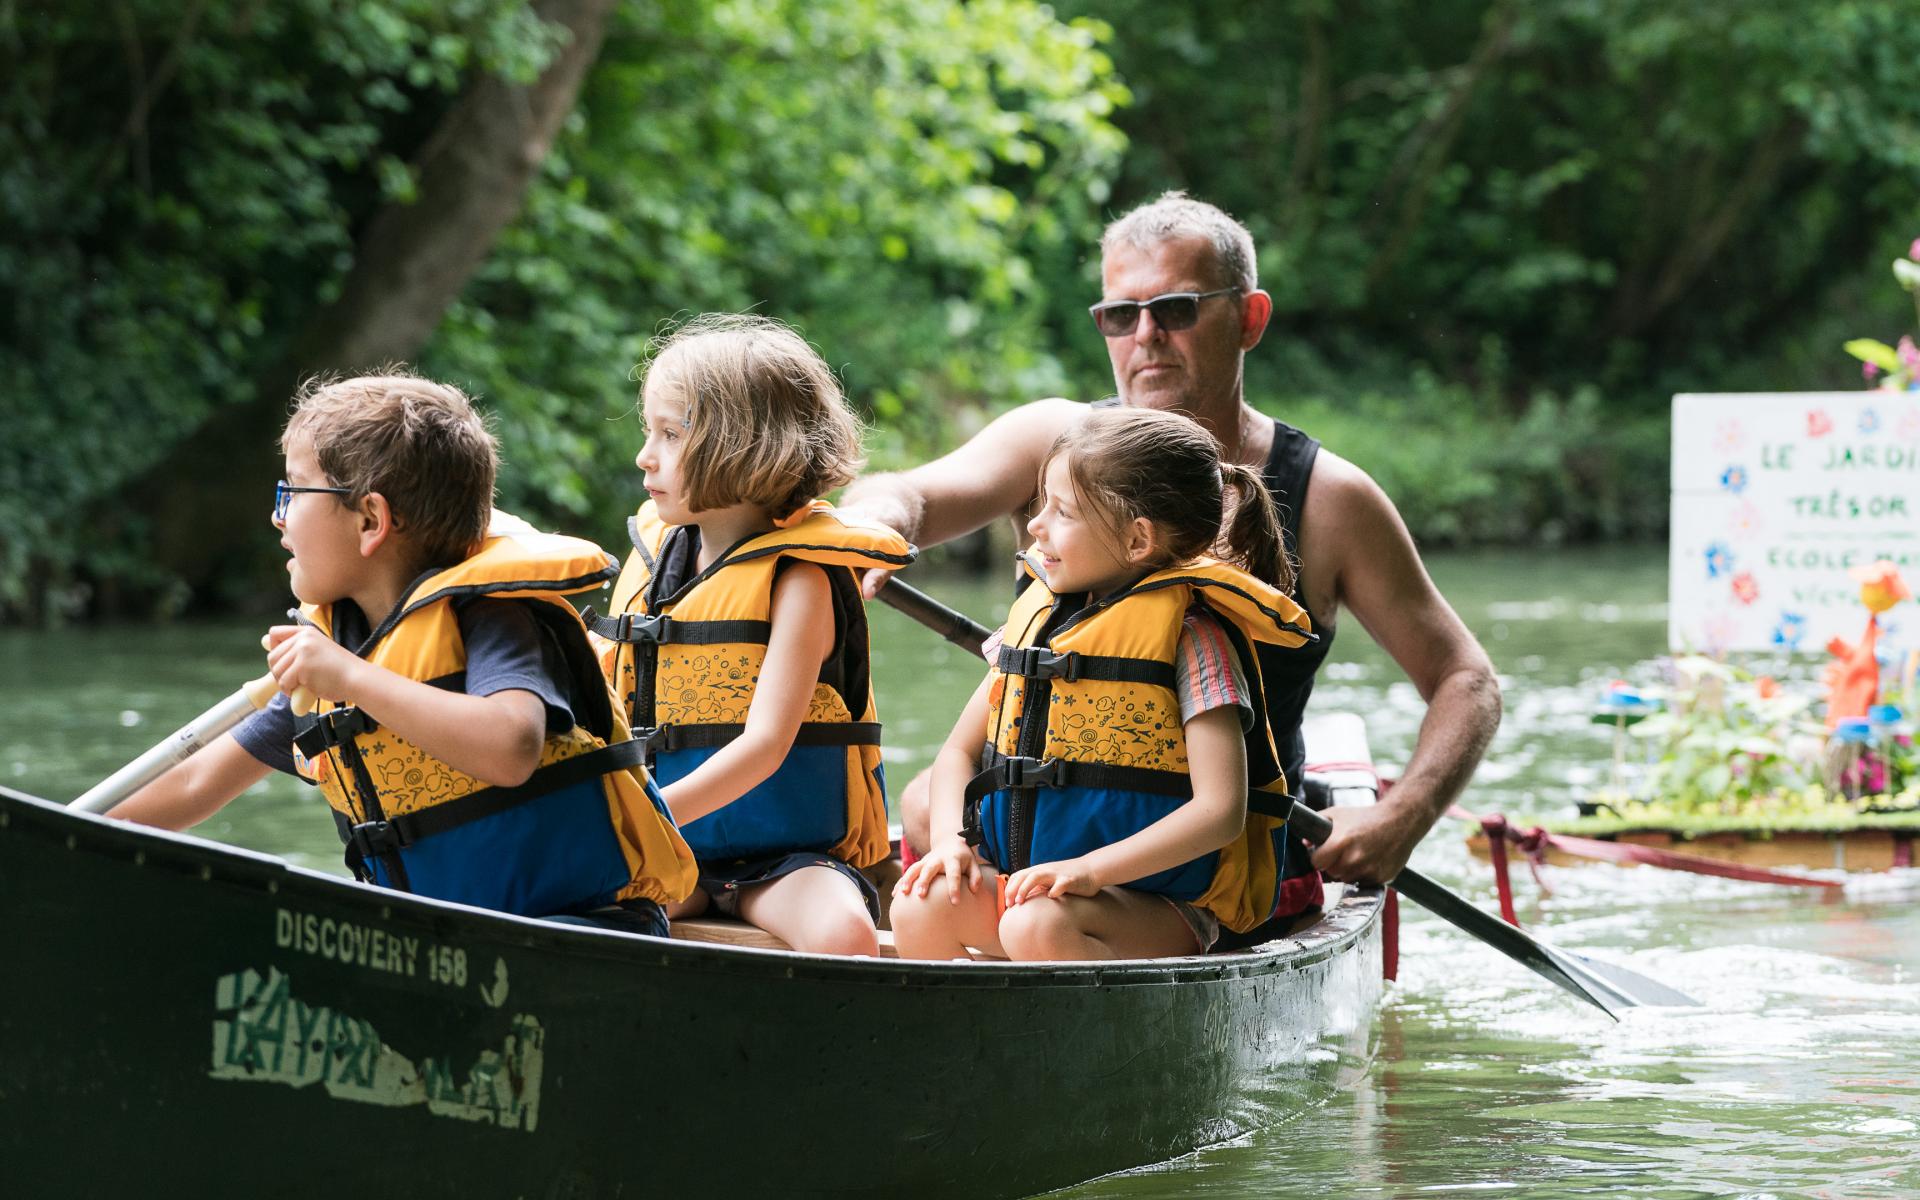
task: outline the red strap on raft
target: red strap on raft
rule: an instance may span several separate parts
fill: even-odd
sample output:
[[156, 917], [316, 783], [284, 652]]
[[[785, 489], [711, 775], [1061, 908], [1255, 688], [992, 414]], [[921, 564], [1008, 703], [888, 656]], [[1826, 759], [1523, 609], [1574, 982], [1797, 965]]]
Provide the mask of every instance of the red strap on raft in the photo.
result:
[[[1491, 863], [1493, 867], [1501, 917], [1511, 925], [1518, 927], [1519, 923], [1514, 905], [1508, 867], [1507, 843], [1512, 832], [1503, 816], [1497, 814], [1481, 820], [1482, 827], [1488, 836]], [[1528, 851], [1529, 862], [1533, 861], [1533, 851]]]
[[1499, 814], [1481, 818], [1456, 805], [1449, 810], [1451, 816], [1479, 823], [1488, 835], [1503, 918], [1516, 925], [1506, 867], [1506, 843], [1513, 842], [1537, 869], [1549, 847], [1572, 855], [1603, 861], [1641, 864], [1686, 872], [1768, 884], [1836, 889], [1842, 883], [1756, 867], [1745, 866], [1648, 846], [1552, 833], [1537, 826], [1517, 831]]

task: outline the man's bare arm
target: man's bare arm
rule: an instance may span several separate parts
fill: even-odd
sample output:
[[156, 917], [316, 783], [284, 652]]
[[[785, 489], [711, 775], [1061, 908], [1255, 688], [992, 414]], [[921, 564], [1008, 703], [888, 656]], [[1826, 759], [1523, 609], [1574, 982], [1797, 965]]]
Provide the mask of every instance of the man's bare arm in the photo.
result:
[[[1035, 494], [1041, 461], [1055, 438], [1085, 410], [1082, 404], [1058, 398], [1035, 401], [1000, 415], [960, 447], [940, 458], [907, 471], [861, 478], [849, 487], [840, 506], [851, 515], [889, 525], [920, 547], [940, 544], [1025, 509]], [[873, 572], [870, 597], [881, 572]]]
[[[1315, 471], [1308, 528], [1336, 562], [1339, 599], [1406, 673], [1428, 705], [1412, 757], [1391, 792], [1373, 809], [1334, 810], [1335, 835], [1314, 856], [1315, 863], [1335, 878], [1363, 881], [1389, 880], [1404, 867], [1415, 846], [1465, 788], [1497, 728], [1502, 708], [1499, 688], [1491, 660], [1433, 584], [1391, 499], [1363, 472], [1324, 450]], [[1306, 574], [1313, 575], [1315, 558], [1303, 554]]]

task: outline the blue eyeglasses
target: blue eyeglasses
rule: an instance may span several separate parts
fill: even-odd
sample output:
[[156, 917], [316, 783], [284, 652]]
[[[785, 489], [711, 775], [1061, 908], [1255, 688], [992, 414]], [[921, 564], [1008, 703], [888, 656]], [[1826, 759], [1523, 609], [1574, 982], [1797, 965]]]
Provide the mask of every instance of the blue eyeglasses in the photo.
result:
[[291, 486], [284, 479], [277, 481], [272, 516], [274, 523], [283, 523], [287, 516], [291, 500], [294, 495], [308, 493], [331, 494], [341, 496], [349, 496], [353, 494], [351, 489], [339, 487], [309, 487]]

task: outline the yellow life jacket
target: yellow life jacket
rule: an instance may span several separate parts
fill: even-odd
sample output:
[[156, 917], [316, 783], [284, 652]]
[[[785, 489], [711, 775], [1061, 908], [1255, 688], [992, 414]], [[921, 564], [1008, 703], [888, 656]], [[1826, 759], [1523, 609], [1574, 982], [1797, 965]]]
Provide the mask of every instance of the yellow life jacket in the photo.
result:
[[890, 853], [878, 722], [870, 682], [868, 629], [856, 573], [869, 567], [903, 567], [915, 558], [915, 549], [890, 528], [846, 522], [824, 501], [815, 501], [798, 520], [735, 544], [704, 570], [694, 571], [697, 529], [664, 523], [651, 500], [628, 522], [633, 548], [614, 591], [610, 617], [588, 617], [602, 648], [601, 664], [638, 737], [651, 746], [650, 768], [663, 786], [685, 777], [742, 732], [766, 655], [773, 586], [782, 561], [801, 560], [822, 565], [831, 584], [836, 631], [833, 651], [821, 670], [793, 747], [773, 775], [737, 799], [682, 829], [701, 862], [733, 861], [808, 850], [826, 853], [858, 867], [872, 866]]
[[[577, 912], [632, 898], [667, 903], [689, 895], [698, 875], [692, 856], [641, 765], [643, 747], [634, 742], [600, 675], [583, 623], [564, 595], [599, 587], [614, 574], [614, 560], [590, 541], [539, 532], [498, 513], [488, 537], [473, 557], [421, 579], [354, 652], [371, 663], [412, 680], [459, 690], [467, 655], [454, 602], [480, 596], [524, 601], [564, 654], [575, 694], [589, 711], [575, 713], [575, 727], [547, 737], [538, 769], [516, 787], [493, 787], [432, 757], [350, 703], [323, 701], [314, 716], [296, 720], [296, 766], [323, 790], [348, 848], [348, 861], [362, 880], [443, 899], [530, 916]], [[304, 607], [305, 618], [335, 638], [331, 605]]]
[[1146, 829], [1192, 797], [1187, 750], [1175, 680], [1176, 652], [1186, 611], [1198, 603], [1216, 616], [1238, 652], [1257, 720], [1246, 736], [1250, 796], [1246, 826], [1228, 846], [1125, 886], [1171, 896], [1209, 910], [1229, 929], [1244, 933], [1271, 917], [1279, 900], [1283, 864], [1287, 782], [1279, 765], [1266, 714], [1254, 642], [1299, 648], [1313, 639], [1305, 612], [1281, 591], [1234, 566], [1209, 558], [1157, 572], [1094, 603], [1053, 594], [1035, 560], [1023, 555], [1022, 563], [1040, 581], [1015, 600], [991, 674], [985, 767], [967, 787], [968, 835], [1002, 871], [1076, 857]]

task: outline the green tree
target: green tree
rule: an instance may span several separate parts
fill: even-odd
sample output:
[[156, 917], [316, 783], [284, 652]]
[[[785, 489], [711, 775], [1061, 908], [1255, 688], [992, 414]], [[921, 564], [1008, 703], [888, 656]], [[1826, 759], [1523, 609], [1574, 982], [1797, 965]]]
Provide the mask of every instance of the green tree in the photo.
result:
[[0, 274], [15, 281], [0, 364], [1, 423], [10, 430], [0, 472], [0, 609], [80, 604], [76, 579], [135, 588], [144, 599], [189, 581], [232, 581], [261, 541], [257, 502], [272, 478], [272, 438], [293, 380], [312, 370], [412, 353], [512, 212], [516, 198], [596, 48], [608, 0], [339, 6], [314, 0], [284, 6], [119, 4], [109, 25], [88, 13], [8, 8], [0, 137], [0, 194], [10, 238], [0, 249]]
[[[516, 219], [439, 321], [429, 303], [382, 304], [457, 253], [403, 261], [441, 230], [452, 205], [498, 188], [441, 181], [433, 162], [494, 80], [534, 93], [582, 43], [540, 8], [508, 3], [330, 5], [311, 0], [263, 13], [245, 5], [135, 6], [117, 36], [80, 20], [33, 12], [4, 30], [11, 64], [0, 200], [16, 229], [0, 268], [20, 271], [0, 383], [30, 434], [0, 453], [0, 607], [87, 593], [109, 609], [279, 593], [279, 572], [243, 569], [273, 550], [255, 496], [273, 476], [272, 439], [293, 374], [325, 367], [351, 372], [416, 354], [427, 372], [470, 386], [499, 414], [507, 461], [502, 500], [536, 518], [613, 538], [632, 499], [630, 432], [606, 423], [632, 404], [630, 373], [663, 320], [700, 309], [757, 307], [795, 322], [828, 353], [893, 437], [935, 438], [952, 403], [992, 403], [1057, 382], [1030, 257], [1083, 248], [1123, 142], [1106, 117], [1123, 95], [1090, 27], [1063, 24], [1029, 0], [836, 0], [830, 3], [622, 4], [609, 18], [598, 62]], [[103, 496], [125, 495], [107, 523], [88, 518]], [[157, 64], [122, 81], [111, 69], [123, 59]]]

